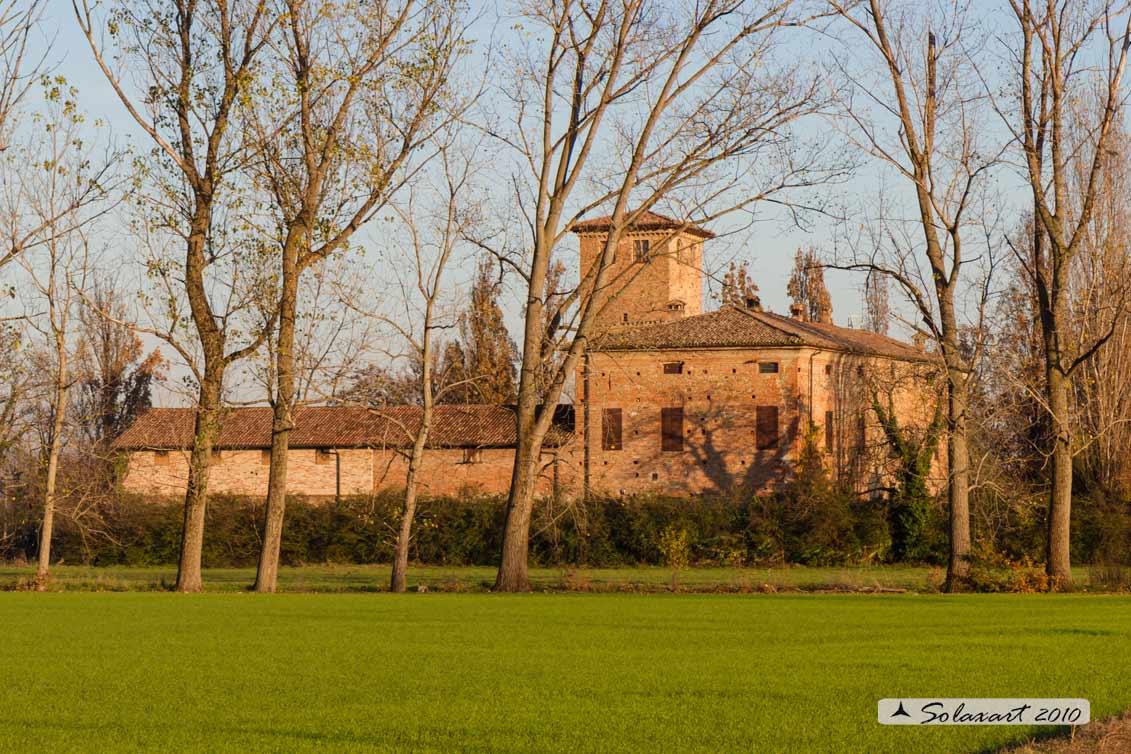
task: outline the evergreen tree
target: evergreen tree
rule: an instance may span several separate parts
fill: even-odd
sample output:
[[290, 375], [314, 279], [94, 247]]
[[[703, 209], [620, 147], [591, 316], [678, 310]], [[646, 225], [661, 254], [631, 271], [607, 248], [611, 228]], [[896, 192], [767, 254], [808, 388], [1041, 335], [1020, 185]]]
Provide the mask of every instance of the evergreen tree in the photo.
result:
[[813, 246], [797, 248], [794, 269], [788, 284], [787, 291], [794, 304], [801, 306], [807, 320], [825, 323], [832, 323], [832, 307], [831, 298], [823, 277], [824, 268], [820, 262], [817, 251]]
[[732, 260], [727, 273], [723, 277], [722, 285], [719, 295], [721, 306], [733, 306], [741, 308], [750, 308], [760, 311], [761, 307], [758, 289], [749, 272], [746, 261], [736, 265]]
[[888, 277], [872, 269], [867, 275], [864, 294], [865, 302], [865, 311], [864, 326], [866, 330], [884, 335], [888, 334], [891, 314], [888, 287]]
[[498, 301], [500, 282], [493, 274], [489, 260], [484, 259], [477, 267], [467, 306], [459, 320], [459, 339], [448, 344], [444, 351], [442, 370], [445, 382], [455, 386], [440, 397], [443, 403], [477, 403], [500, 404], [514, 403], [516, 396], [516, 376], [517, 348], [506, 329], [501, 308]]

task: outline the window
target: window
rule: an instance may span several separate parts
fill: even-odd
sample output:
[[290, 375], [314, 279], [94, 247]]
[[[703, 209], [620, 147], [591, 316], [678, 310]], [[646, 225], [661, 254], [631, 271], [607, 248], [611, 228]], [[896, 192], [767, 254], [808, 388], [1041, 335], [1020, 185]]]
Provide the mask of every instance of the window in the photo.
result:
[[834, 442], [834, 411], [825, 411], [825, 424], [824, 428], [825, 434], [825, 442], [826, 450], [831, 451], [833, 450]]
[[623, 450], [622, 437], [622, 410], [618, 408], [604, 408], [602, 412], [602, 449], [608, 451]]
[[777, 406], [756, 406], [756, 450], [772, 450], [777, 449], [779, 441], [779, 419]]
[[860, 415], [857, 420], [856, 435], [856, 446], [857, 450], [862, 451], [865, 449], [867, 442], [867, 433], [865, 417]]
[[624, 312], [623, 314], [622, 312], [622, 323], [628, 323], [629, 317], [628, 313]]
[[633, 257], [635, 262], [647, 262], [650, 258], [650, 239], [637, 239], [633, 241]]
[[271, 450], [265, 449], [261, 451], [261, 465], [265, 466], [269, 466], [271, 457]]
[[683, 362], [669, 362], [663, 364], [663, 374], [679, 374], [683, 373]]
[[667, 452], [679, 452], [683, 450], [683, 427], [684, 413], [682, 407], [666, 407], [661, 409], [661, 450]]
[[773, 374], [779, 372], [779, 362], [759, 362], [759, 373], [766, 374]]
[[323, 465], [330, 463], [333, 454], [330, 450], [320, 449], [315, 450], [315, 460], [316, 464]]
[[154, 452], [154, 461], [155, 465], [164, 466], [169, 464], [169, 457], [170, 455], [168, 450], [158, 450]]
[[681, 301], [673, 301], [668, 303], [667, 307], [668, 311], [673, 312], [681, 312], [685, 309], [685, 304]]
[[824, 371], [825, 375], [831, 375], [832, 373], [832, 365], [826, 364], [824, 367]]
[[471, 464], [482, 463], [483, 460], [482, 449], [478, 448], [469, 448], [464, 450], [464, 454], [463, 463]]

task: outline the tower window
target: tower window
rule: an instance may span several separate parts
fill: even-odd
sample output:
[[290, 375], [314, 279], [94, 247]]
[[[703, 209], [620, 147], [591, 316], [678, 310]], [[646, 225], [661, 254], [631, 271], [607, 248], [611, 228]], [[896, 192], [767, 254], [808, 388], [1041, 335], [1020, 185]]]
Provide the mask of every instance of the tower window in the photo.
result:
[[608, 451], [623, 449], [622, 438], [622, 412], [620, 408], [603, 408], [602, 413], [602, 449]]
[[680, 312], [684, 310], [685, 304], [681, 301], [673, 301], [668, 303], [667, 309], [672, 312]]
[[635, 239], [633, 243], [634, 262], [647, 262], [650, 258], [650, 239]]
[[682, 407], [663, 407], [661, 411], [661, 450], [665, 452], [679, 452], [683, 450], [683, 427], [684, 413]]
[[759, 373], [766, 374], [773, 374], [779, 372], [779, 362], [759, 362]]
[[756, 449], [761, 450], [776, 450], [779, 442], [779, 419], [777, 406], [756, 406]]

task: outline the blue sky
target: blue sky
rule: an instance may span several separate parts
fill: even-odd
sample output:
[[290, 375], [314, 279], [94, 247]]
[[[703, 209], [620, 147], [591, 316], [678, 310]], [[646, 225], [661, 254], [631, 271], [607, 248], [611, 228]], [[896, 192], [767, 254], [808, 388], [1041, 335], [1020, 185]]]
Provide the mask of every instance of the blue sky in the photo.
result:
[[[747, 231], [707, 245], [705, 251], [708, 267], [723, 268], [730, 259], [748, 261], [768, 309], [780, 312], [788, 311], [786, 286], [797, 246], [809, 244], [830, 252], [835, 239], [832, 223], [817, 217], [808, 229], [795, 228], [773, 209], [766, 209], [760, 221]], [[54, 72], [64, 76], [79, 89], [80, 106], [88, 113], [109, 123], [116, 138], [129, 140], [142, 148], [149, 148], [148, 139], [139, 132], [93, 62], [85, 40], [75, 22], [70, 0], [48, 0], [43, 27], [53, 46], [48, 58], [54, 62]], [[877, 194], [882, 180], [897, 188], [899, 182], [872, 168], [862, 169], [846, 183], [823, 189], [835, 204], [854, 206], [848, 226], [866, 226], [869, 199]], [[842, 325], [860, 321], [862, 275], [829, 270], [825, 276], [833, 299], [835, 321]], [[836, 40], [809, 35], [799, 35], [785, 54], [797, 54], [799, 60], [816, 64], [815, 56], [843, 53]], [[473, 30], [481, 45], [494, 34], [511, 34], [507, 22], [497, 23], [507, 6], [491, 4], [478, 8], [479, 20]], [[814, 118], [801, 129], [801, 136], [827, 138], [834, 133], [828, 123]], [[512, 335], [518, 333], [519, 311], [517, 291], [511, 289], [505, 295]], [[370, 234], [363, 234], [360, 254], [373, 258], [388, 241]], [[128, 238], [123, 234], [121, 243], [109, 253], [121, 256], [120, 263], [127, 268], [132, 263]], [[459, 274], [466, 278], [471, 267], [467, 265]], [[893, 288], [893, 299], [899, 295]]]

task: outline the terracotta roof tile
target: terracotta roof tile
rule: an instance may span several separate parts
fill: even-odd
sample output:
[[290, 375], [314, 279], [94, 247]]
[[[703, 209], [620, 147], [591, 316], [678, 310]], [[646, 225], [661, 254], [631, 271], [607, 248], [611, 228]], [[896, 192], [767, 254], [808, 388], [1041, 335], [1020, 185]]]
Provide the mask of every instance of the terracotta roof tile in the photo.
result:
[[[358, 406], [313, 406], [297, 409], [290, 441], [291, 448], [409, 447], [420, 424], [422, 409], [418, 406], [386, 406], [369, 408]], [[429, 445], [434, 448], [502, 448], [515, 446], [515, 413], [512, 407], [491, 405], [441, 405], [436, 407]], [[142, 414], [112, 445], [117, 449], [178, 449], [191, 447], [196, 412], [190, 408], [153, 408]], [[220, 449], [249, 449], [270, 447], [272, 411], [269, 407], [229, 408], [224, 417], [216, 447]], [[552, 446], [562, 445], [573, 432], [573, 406], [560, 406], [545, 444]]]
[[[679, 221], [669, 217], [650, 211], [644, 211], [630, 227], [635, 230], [649, 230], [680, 229], [686, 233], [708, 239], [716, 237], [714, 233], [700, 226]], [[611, 216], [603, 216], [573, 223], [570, 229], [576, 233], [599, 232], [608, 230], [611, 226]]]
[[604, 334], [595, 339], [593, 350], [608, 351], [663, 349], [794, 347], [813, 347], [832, 350], [871, 354], [916, 361], [928, 360], [930, 356], [911, 345], [879, 334], [820, 323], [801, 321], [775, 314], [726, 305], [717, 311], [664, 323], [618, 329]]

